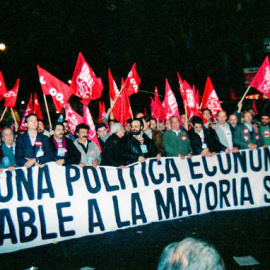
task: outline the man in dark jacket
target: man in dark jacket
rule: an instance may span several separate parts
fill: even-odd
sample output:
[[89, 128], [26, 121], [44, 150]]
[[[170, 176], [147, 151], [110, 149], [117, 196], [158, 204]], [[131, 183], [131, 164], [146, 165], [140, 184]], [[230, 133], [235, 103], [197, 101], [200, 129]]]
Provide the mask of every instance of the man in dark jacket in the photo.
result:
[[142, 128], [143, 130], [143, 124], [141, 119], [136, 118], [132, 120], [131, 127], [131, 134], [127, 135], [123, 137], [122, 146], [123, 155], [125, 159], [125, 164], [127, 165], [136, 162], [144, 162], [146, 158], [153, 157], [155, 157], [157, 153], [153, 141], [149, 139], [147, 135], [143, 133]]
[[56, 123], [52, 128], [53, 132], [53, 136], [50, 137], [50, 142], [53, 150], [54, 156], [56, 160], [56, 164], [60, 165], [64, 165], [79, 164], [80, 162], [81, 157], [80, 153], [75, 146], [72, 141], [64, 136], [64, 127], [62, 123]]
[[54, 158], [51, 146], [48, 137], [44, 135], [37, 132], [38, 120], [36, 114], [30, 114], [25, 118], [25, 122], [28, 130], [24, 134], [19, 136], [16, 141], [16, 145], [15, 154], [16, 164], [19, 166], [24, 166], [28, 168], [32, 167], [34, 164], [40, 167], [44, 167], [47, 162], [54, 161]]
[[106, 141], [102, 154], [102, 160], [101, 165], [113, 166], [122, 168], [124, 164], [124, 159], [121, 146], [121, 138], [125, 135], [125, 131], [123, 127], [120, 123], [113, 123], [111, 127], [111, 134], [107, 140]]
[[226, 147], [221, 144], [215, 132], [216, 131], [211, 128], [205, 129], [203, 127], [203, 122], [201, 118], [195, 115], [192, 119], [193, 128], [188, 131], [188, 136], [190, 140], [191, 146], [193, 151], [193, 155], [212, 156], [221, 151], [225, 151]]

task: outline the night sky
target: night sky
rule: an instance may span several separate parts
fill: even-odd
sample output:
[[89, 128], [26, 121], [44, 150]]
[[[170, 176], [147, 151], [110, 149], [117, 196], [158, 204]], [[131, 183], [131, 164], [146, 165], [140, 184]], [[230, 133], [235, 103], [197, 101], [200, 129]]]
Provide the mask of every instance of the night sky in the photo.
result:
[[[111, 0], [101, 1], [2, 1], [0, 11], [0, 42], [5, 43], [7, 47], [6, 51], [0, 53], [0, 69], [3, 73], [8, 90], [12, 87], [17, 78], [21, 79], [18, 101], [25, 99], [27, 104], [31, 92], [37, 92], [43, 107], [42, 94], [35, 65], [39, 65], [66, 83], [72, 76], [79, 52], [81, 52], [98, 77], [102, 77], [104, 88], [102, 99], [109, 105], [108, 88], [108, 68], [110, 67], [116, 82], [120, 88], [121, 77], [126, 77], [133, 63], [137, 62], [137, 69], [142, 81], [139, 89], [154, 93], [154, 87], [157, 86], [161, 95], [164, 95], [165, 79], [167, 77], [182, 109], [182, 104], [178, 88], [177, 72], [191, 84], [195, 85], [202, 95], [207, 75], [211, 77], [214, 86], [221, 100], [228, 99], [230, 86], [240, 95], [244, 93], [243, 67], [259, 67], [266, 55], [263, 49], [263, 39], [270, 36], [270, 1], [266, 0], [255, 1], [239, 0], [179, 1], [175, 0], [159, 1], [126, 0], [122, 1]], [[131, 97], [131, 103], [134, 111], [141, 110], [150, 103], [150, 94], [140, 93]], [[89, 103], [96, 117], [97, 101]]]

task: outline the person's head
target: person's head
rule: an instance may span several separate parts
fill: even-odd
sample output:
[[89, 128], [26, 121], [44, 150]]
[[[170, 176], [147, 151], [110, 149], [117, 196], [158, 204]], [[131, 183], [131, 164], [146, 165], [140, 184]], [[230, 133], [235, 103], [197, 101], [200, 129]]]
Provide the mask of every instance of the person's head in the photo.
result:
[[165, 128], [165, 123], [163, 122], [159, 122], [159, 130], [164, 131], [166, 127]]
[[97, 133], [99, 137], [103, 138], [107, 138], [108, 136], [108, 129], [105, 123], [101, 123], [97, 125]]
[[256, 115], [256, 113], [254, 109], [253, 108], [249, 108], [251, 109], [248, 109], [248, 112], [250, 112], [252, 116], [253, 119]]
[[246, 124], [250, 124], [251, 123], [253, 119], [252, 114], [248, 111], [246, 111], [245, 113], [244, 111], [243, 120]]
[[264, 126], [268, 125], [270, 120], [270, 118], [268, 114], [262, 114], [261, 117], [261, 124]]
[[67, 121], [63, 121], [64, 133], [64, 135], [68, 135], [70, 132], [69, 126]]
[[170, 119], [167, 119], [165, 124], [166, 130], [170, 130], [171, 128], [171, 126]]
[[203, 109], [202, 112], [203, 118], [207, 120], [207, 121], [211, 121], [212, 119], [212, 114], [211, 110], [207, 109]]
[[37, 131], [39, 132], [43, 132], [45, 129], [43, 120], [38, 119], [38, 126]]
[[177, 116], [173, 116], [170, 120], [171, 129], [174, 130], [178, 131], [180, 128], [180, 120]]
[[186, 114], [182, 114], [181, 116], [181, 120], [184, 126], [186, 123], [187, 119]]
[[118, 122], [114, 119], [109, 119], [108, 122], [109, 127], [111, 128], [111, 125], [115, 123], [116, 123]]
[[210, 269], [219, 270], [224, 270], [225, 268], [223, 261], [220, 255], [216, 249], [212, 246], [206, 242], [192, 238], [187, 238], [179, 242], [171, 243], [165, 247], [160, 257], [158, 266], [158, 270], [197, 270], [195, 269], [206, 270]]
[[9, 127], [4, 127], [1, 132], [1, 136], [2, 140], [6, 145], [11, 146], [12, 146], [14, 139], [14, 134], [13, 130]]
[[220, 125], [224, 125], [227, 119], [227, 115], [225, 111], [221, 110], [223, 111], [219, 111], [217, 114], [216, 118], [218, 122]]
[[194, 131], [199, 132], [202, 130], [203, 122], [203, 121], [200, 117], [196, 116], [193, 116], [192, 119], [192, 123], [194, 130]]
[[131, 128], [131, 125], [132, 119], [128, 119], [126, 122], [125, 130], [128, 132], [130, 132]]
[[78, 125], [77, 124], [75, 131], [76, 136], [77, 136], [79, 141], [86, 141], [88, 137], [89, 127], [88, 125], [82, 123]]
[[60, 141], [60, 139], [61, 141], [64, 135], [64, 127], [62, 123], [56, 122], [58, 123], [56, 123], [52, 126], [53, 134], [53, 135], [55, 139]]
[[156, 118], [150, 118], [150, 127], [152, 130], [156, 130], [157, 128], [157, 122]]
[[111, 134], [115, 134], [120, 138], [121, 138], [125, 135], [125, 131], [121, 123], [114, 123], [113, 125], [112, 123], [111, 130]]
[[131, 131], [133, 135], [139, 135], [141, 131], [143, 128], [143, 124], [142, 120], [138, 118], [134, 118], [131, 123]]
[[27, 115], [25, 119], [25, 124], [29, 131], [30, 130], [37, 130], [38, 124], [38, 120], [37, 116], [33, 113], [32, 113], [28, 115]]
[[234, 128], [236, 126], [238, 121], [237, 118], [236, 114], [231, 114], [229, 117], [228, 121]]
[[140, 118], [144, 116], [144, 113], [140, 112], [138, 112], [135, 114], [135, 118]]
[[146, 131], [149, 129], [150, 125], [150, 118], [148, 116], [144, 116], [139, 119], [142, 119], [143, 125], [143, 130]]

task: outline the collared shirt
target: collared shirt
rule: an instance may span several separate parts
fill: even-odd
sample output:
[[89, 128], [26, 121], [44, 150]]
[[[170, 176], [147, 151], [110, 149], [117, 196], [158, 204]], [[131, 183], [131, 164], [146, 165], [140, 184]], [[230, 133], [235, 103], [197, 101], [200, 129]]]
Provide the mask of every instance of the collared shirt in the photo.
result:
[[196, 134], [197, 133], [200, 137], [202, 142], [202, 147], [203, 149], [207, 148], [207, 146], [205, 142], [203, 129], [202, 128], [200, 132], [198, 132], [194, 130]]
[[178, 135], [181, 131], [180, 129], [178, 130], [173, 130], [172, 128], [172, 131], [176, 133], [177, 137]]
[[32, 147], [33, 146], [35, 145], [37, 134], [35, 137], [31, 137], [29, 133], [28, 133], [31, 143]]
[[251, 133], [253, 130], [253, 128], [251, 122], [250, 124], [244, 123], [245, 125], [249, 130]]

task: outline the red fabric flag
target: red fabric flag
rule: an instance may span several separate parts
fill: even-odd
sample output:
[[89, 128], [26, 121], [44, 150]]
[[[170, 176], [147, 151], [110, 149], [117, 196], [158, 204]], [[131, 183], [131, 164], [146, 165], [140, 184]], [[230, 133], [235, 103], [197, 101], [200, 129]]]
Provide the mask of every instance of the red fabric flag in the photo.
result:
[[161, 102], [159, 98], [158, 91], [157, 87], [155, 87], [155, 100], [154, 100], [151, 98], [152, 101], [150, 107], [151, 105], [151, 113], [152, 117], [156, 118], [159, 122], [163, 122], [165, 119], [165, 114], [164, 109]]
[[4, 95], [7, 91], [7, 88], [6, 88], [3, 76], [1, 70], [0, 72], [0, 99], [1, 101], [4, 97]]
[[89, 126], [89, 128], [88, 139], [96, 143], [99, 148], [100, 152], [102, 152], [102, 150], [100, 146], [96, 132], [95, 126], [92, 118], [91, 114], [87, 105], [83, 105], [83, 119], [85, 124]]
[[259, 114], [258, 113], [256, 106], [256, 101], [254, 99], [252, 108], [254, 109], [255, 113], [255, 114]]
[[16, 103], [18, 90], [19, 86], [19, 83], [20, 79], [17, 79], [17, 80], [14, 86], [11, 90], [8, 91], [4, 94], [5, 102], [4, 106], [7, 107], [11, 108], [15, 107]]
[[36, 92], [34, 95], [34, 112], [38, 118], [38, 119], [43, 120], [43, 117], [40, 105], [38, 99]]
[[27, 128], [25, 124], [25, 120], [26, 116], [32, 113], [33, 113], [33, 108], [32, 93], [31, 93], [29, 101], [25, 111], [19, 127], [19, 130], [27, 130]]
[[77, 113], [71, 108], [70, 104], [66, 104], [65, 109], [66, 120], [68, 121], [69, 128], [72, 135], [74, 135], [75, 131], [77, 125], [83, 123], [84, 121], [83, 117]]
[[128, 96], [138, 93], [139, 89], [139, 87], [141, 80], [137, 72], [135, 67], [136, 65], [136, 63], [134, 63], [130, 72], [129, 72], [128, 76], [125, 81], [124, 87], [125, 87], [127, 91], [126, 92]]
[[112, 111], [114, 118], [124, 126], [126, 125], [126, 120], [132, 118], [131, 111], [130, 103], [128, 95], [126, 93], [126, 89], [124, 88], [121, 93]]
[[180, 87], [181, 88], [179, 88], [182, 99], [184, 104], [185, 104], [186, 98], [186, 93], [184, 89], [184, 83], [180, 76], [181, 75], [177, 72], [178, 79]]
[[84, 105], [88, 105], [91, 100], [94, 100], [100, 98], [102, 94], [103, 88], [103, 84], [101, 78], [97, 78], [95, 74], [89, 65], [85, 60], [82, 54], [80, 52], [79, 54], [73, 75], [72, 80], [70, 87], [74, 90], [74, 94], [79, 97], [83, 99], [81, 101]]
[[270, 69], [269, 60], [268, 56], [267, 56], [252, 81], [250, 85], [252, 87], [256, 89], [260, 92], [269, 97], [270, 95]]
[[67, 104], [69, 99], [73, 92], [71, 88], [67, 85], [51, 74], [38, 66], [37, 67], [39, 75], [39, 79], [44, 96], [45, 95], [51, 95], [52, 98], [57, 111], [61, 112], [62, 108]]
[[111, 106], [116, 99], [119, 94], [119, 90], [114, 80], [110, 69], [108, 70], [109, 86], [109, 94], [111, 101]]
[[202, 106], [203, 110], [205, 108], [212, 110], [211, 111], [214, 119], [219, 111], [223, 109], [222, 108], [215, 90], [209, 77], [207, 77], [207, 79], [203, 95], [202, 100]]
[[105, 115], [106, 111], [105, 113], [105, 103], [100, 101], [99, 102], [99, 114], [98, 123], [103, 123], [103, 119]]
[[163, 103], [163, 104], [165, 115], [166, 120], [172, 118], [170, 117], [177, 116], [180, 120], [181, 123], [180, 113], [179, 115], [178, 105], [174, 94], [172, 91], [167, 79], [166, 78], [165, 95]]
[[184, 80], [183, 83], [183, 92], [185, 93], [184, 95], [185, 97], [184, 106], [186, 106], [187, 110], [188, 117], [190, 118], [196, 115], [197, 116], [201, 115], [200, 114], [198, 111], [199, 108], [197, 108], [196, 96], [194, 86], [192, 89], [191, 87], [188, 83], [188, 82]]

